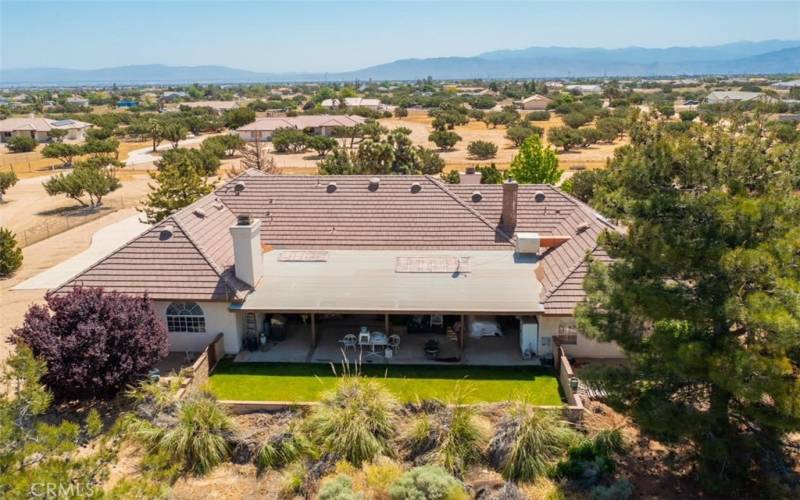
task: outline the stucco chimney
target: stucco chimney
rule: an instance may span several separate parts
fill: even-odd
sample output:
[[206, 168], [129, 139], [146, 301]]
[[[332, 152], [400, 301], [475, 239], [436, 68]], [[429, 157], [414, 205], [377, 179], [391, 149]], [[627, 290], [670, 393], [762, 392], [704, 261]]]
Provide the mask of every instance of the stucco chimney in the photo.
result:
[[477, 171], [475, 167], [467, 167], [464, 172], [459, 172], [459, 178], [460, 184], [480, 184], [482, 174]]
[[253, 287], [257, 284], [263, 274], [263, 261], [260, 237], [261, 220], [253, 219], [246, 215], [238, 217], [237, 224], [230, 227], [234, 250], [234, 264], [235, 274], [238, 279]]
[[516, 226], [517, 218], [517, 205], [518, 185], [515, 181], [509, 180], [502, 184], [503, 194], [501, 223], [505, 228], [512, 229]]

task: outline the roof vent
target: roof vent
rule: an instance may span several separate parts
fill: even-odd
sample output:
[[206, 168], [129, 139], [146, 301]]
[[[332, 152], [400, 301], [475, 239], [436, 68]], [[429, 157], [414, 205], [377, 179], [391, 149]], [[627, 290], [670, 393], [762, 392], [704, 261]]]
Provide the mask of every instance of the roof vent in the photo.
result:
[[422, 187], [420, 183], [419, 182], [415, 182], [413, 183], [412, 184], [410, 190], [413, 193], [417, 193], [421, 191]]
[[206, 215], [206, 211], [201, 208], [197, 208], [193, 210], [194, 215], [195, 215], [200, 218], [204, 218]]
[[242, 226], [249, 226], [251, 223], [251, 219], [249, 214], [242, 214], [244, 215], [239, 215], [237, 218], [237, 225]]
[[471, 196], [471, 200], [474, 202], [480, 202], [482, 199], [482, 194], [478, 191], [474, 191]]
[[239, 195], [241, 192], [245, 190], [245, 185], [243, 182], [239, 181], [234, 184], [234, 191], [236, 195]]
[[538, 203], [540, 203], [544, 201], [545, 199], [545, 194], [541, 191], [536, 191], [534, 194], [534, 200]]
[[371, 191], [375, 191], [379, 188], [380, 184], [380, 178], [378, 177], [371, 177], [369, 181], [369, 190]]
[[590, 224], [588, 222], [584, 221], [575, 226], [578, 233], [584, 232], [590, 228]]
[[162, 241], [170, 239], [172, 236], [174, 231], [174, 227], [171, 225], [167, 225], [162, 228], [159, 238]]
[[336, 191], [337, 190], [337, 186], [336, 182], [329, 182], [326, 188], [326, 190], [328, 193], [332, 193]]

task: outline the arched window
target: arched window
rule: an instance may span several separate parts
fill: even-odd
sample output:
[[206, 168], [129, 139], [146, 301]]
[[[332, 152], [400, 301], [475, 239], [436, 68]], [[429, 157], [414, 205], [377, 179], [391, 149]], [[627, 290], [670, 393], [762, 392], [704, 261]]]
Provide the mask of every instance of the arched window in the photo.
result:
[[204, 312], [197, 303], [190, 302], [184, 303], [172, 303], [167, 307], [166, 312], [167, 327], [169, 332], [201, 333], [206, 331]]

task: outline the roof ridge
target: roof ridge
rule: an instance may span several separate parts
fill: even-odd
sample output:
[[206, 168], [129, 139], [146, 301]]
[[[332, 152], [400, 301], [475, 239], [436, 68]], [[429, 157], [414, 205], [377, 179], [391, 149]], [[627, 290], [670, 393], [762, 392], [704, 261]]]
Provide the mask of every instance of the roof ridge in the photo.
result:
[[512, 244], [510, 240], [514, 239], [497, 226], [490, 223], [487, 219], [474, 209], [468, 205], [457, 195], [445, 187], [444, 184], [430, 175], [425, 175], [425, 177], [455, 201], [496, 233], [498, 233], [507, 240], [508, 244]]

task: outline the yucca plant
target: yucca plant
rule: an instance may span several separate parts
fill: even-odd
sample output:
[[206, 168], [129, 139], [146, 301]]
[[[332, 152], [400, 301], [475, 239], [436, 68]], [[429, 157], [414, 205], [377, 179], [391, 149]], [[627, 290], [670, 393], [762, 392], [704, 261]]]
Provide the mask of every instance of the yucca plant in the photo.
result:
[[530, 482], [548, 473], [557, 461], [565, 455], [567, 450], [579, 440], [579, 435], [563, 421], [557, 418], [552, 412], [534, 409], [528, 405], [521, 404], [512, 411], [509, 417], [498, 426], [498, 431], [493, 438], [489, 446], [491, 463], [500, 471], [505, 479], [517, 482]]
[[435, 460], [451, 473], [462, 474], [467, 466], [480, 460], [482, 444], [484, 443], [483, 434], [476, 423], [477, 413], [473, 406], [457, 405], [451, 408], [449, 422], [442, 430], [439, 440], [439, 447]]
[[323, 453], [331, 453], [359, 466], [364, 462], [370, 461], [380, 455], [393, 456], [391, 441], [395, 434], [396, 412], [399, 406], [396, 400], [379, 382], [356, 375], [344, 375], [339, 381], [335, 389], [323, 395], [320, 403], [306, 420], [305, 428], [312, 441], [318, 446]]
[[280, 468], [296, 460], [310, 451], [310, 446], [301, 436], [291, 433], [284, 433], [270, 438], [261, 448], [256, 456], [256, 464], [259, 470]]

